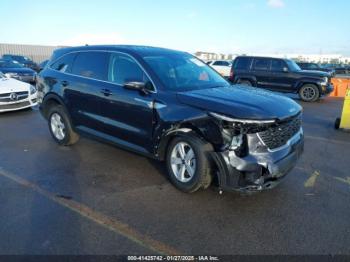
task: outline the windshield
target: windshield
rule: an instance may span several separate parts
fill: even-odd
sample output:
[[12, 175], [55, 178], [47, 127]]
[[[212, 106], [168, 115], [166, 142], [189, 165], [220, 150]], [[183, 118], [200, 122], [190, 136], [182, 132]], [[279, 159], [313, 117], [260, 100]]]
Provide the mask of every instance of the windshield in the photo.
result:
[[12, 58], [16, 61], [21, 62], [29, 62], [32, 60], [30, 58], [23, 56], [14, 56], [14, 58]]
[[198, 59], [188, 54], [167, 54], [163, 55], [147, 56], [143, 57], [147, 64], [149, 65], [159, 78], [163, 84], [168, 90], [177, 91], [185, 91], [198, 89], [202, 89], [225, 86], [231, 85], [215, 71]]
[[285, 60], [288, 66], [291, 71], [300, 71], [301, 69], [297, 64], [297, 63], [292, 60]]
[[0, 61], [0, 68], [23, 68], [23, 67], [20, 63], [12, 61]]
[[318, 65], [313, 63], [314, 64], [310, 64], [309, 68], [313, 69], [317, 69], [320, 67]]

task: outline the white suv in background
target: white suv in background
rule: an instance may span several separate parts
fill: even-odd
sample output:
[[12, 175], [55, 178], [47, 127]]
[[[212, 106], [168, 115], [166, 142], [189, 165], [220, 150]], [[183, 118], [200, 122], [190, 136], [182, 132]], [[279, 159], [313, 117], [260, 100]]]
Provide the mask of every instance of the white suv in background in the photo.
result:
[[27, 83], [19, 81], [15, 79], [10, 78], [6, 76], [0, 72], [0, 113], [4, 112], [11, 111], [19, 110], [32, 107], [37, 105], [37, 91], [35, 87]]
[[208, 61], [207, 64], [213, 68], [223, 76], [225, 77], [229, 77], [230, 76], [231, 66], [232, 68], [232, 63], [231, 61], [221, 60], [211, 60], [213, 61]]

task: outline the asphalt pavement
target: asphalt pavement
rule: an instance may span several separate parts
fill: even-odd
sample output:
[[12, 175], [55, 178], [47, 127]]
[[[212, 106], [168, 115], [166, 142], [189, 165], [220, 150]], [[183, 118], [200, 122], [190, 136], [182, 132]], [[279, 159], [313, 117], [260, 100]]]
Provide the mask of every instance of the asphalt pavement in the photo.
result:
[[214, 187], [192, 194], [186, 194], [178, 191], [169, 183], [162, 163], [84, 137], [73, 147], [59, 147], [50, 136], [47, 124], [36, 109], [0, 114], [0, 254], [194, 254], [222, 255], [227, 254], [332, 254], [350, 254], [350, 133], [334, 130], [334, 120], [340, 115], [343, 99], [326, 98], [316, 103], [301, 103], [304, 108], [305, 151], [297, 166], [279, 186], [272, 190], [249, 196], [232, 193], [219, 194]]

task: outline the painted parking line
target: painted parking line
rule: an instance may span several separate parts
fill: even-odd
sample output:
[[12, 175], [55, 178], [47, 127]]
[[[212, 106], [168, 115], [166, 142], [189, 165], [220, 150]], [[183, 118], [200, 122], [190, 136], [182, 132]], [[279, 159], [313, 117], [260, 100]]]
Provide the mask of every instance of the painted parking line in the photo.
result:
[[346, 141], [345, 141], [330, 139], [319, 137], [307, 135], [305, 135], [306, 140], [307, 139], [316, 140], [329, 143], [339, 144], [344, 145], [344, 144], [349, 145], [350, 145], [350, 142]]
[[314, 171], [316, 172], [313, 172], [311, 176], [305, 181], [304, 186], [305, 187], [307, 188], [314, 187], [314, 186], [316, 182], [317, 177], [321, 175], [320, 174], [318, 171]]
[[126, 224], [92, 209], [85, 205], [70, 199], [54, 194], [23, 178], [16, 175], [10, 173], [0, 168], [0, 175], [9, 179], [25, 187], [30, 189], [51, 200], [58, 204], [67, 208], [96, 223], [106, 228], [127, 238], [132, 241], [157, 253], [164, 255], [177, 255], [182, 253], [167, 245], [137, 231]]
[[347, 177], [346, 179], [339, 177], [334, 177], [336, 180], [344, 183], [349, 185], [350, 187], [350, 177]]

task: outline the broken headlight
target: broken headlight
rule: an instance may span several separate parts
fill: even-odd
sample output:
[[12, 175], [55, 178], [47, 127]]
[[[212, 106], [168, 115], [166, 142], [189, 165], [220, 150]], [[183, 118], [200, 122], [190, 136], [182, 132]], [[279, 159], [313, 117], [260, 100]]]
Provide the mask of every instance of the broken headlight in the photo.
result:
[[235, 152], [238, 157], [245, 157], [249, 153], [247, 134], [252, 134], [264, 131], [275, 124], [276, 121], [273, 119], [262, 120], [248, 119], [241, 119], [233, 118], [223, 115], [215, 113], [210, 113], [208, 114], [217, 119], [222, 131], [222, 135], [226, 150], [230, 150]]
[[233, 136], [231, 141], [230, 148], [232, 150], [236, 150], [240, 147], [242, 146], [243, 142], [243, 136], [242, 134], [238, 134], [240, 135]]
[[329, 80], [328, 77], [323, 77], [321, 83], [321, 85], [327, 85]]

